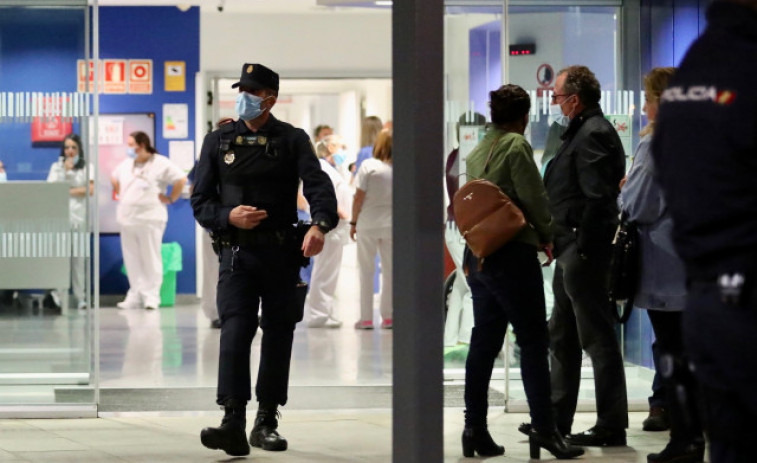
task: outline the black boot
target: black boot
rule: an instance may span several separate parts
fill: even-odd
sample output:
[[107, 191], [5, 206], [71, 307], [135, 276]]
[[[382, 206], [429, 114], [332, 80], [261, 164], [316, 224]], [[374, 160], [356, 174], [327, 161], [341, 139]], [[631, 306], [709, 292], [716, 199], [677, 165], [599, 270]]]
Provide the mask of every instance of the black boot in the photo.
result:
[[547, 450], [559, 459], [571, 459], [583, 455], [585, 450], [581, 447], [575, 446], [566, 443], [562, 435], [556, 430], [548, 434], [542, 434], [533, 429], [529, 433], [530, 459], [540, 459], [540, 449], [543, 448]]
[[696, 440], [688, 443], [671, 440], [662, 452], [656, 453], [648, 454], [647, 459], [648, 463], [700, 463], [704, 460], [705, 446], [704, 441], [700, 440]]
[[283, 451], [287, 449], [288, 444], [285, 438], [279, 435], [276, 430], [278, 426], [278, 417], [277, 404], [272, 406], [261, 404], [255, 419], [253, 428], [250, 435], [250, 444], [255, 447], [259, 447], [268, 451]]
[[230, 399], [224, 405], [225, 414], [220, 426], [215, 428], [204, 428], [201, 432], [201, 441], [204, 446], [211, 449], [220, 449], [225, 451], [228, 455], [235, 456], [246, 456], [251, 452], [246, 437], [246, 409], [244, 403]]
[[486, 427], [465, 427], [462, 436], [463, 457], [469, 458], [473, 457], [475, 452], [481, 457], [503, 455], [505, 452], [505, 448], [495, 443], [492, 438]]

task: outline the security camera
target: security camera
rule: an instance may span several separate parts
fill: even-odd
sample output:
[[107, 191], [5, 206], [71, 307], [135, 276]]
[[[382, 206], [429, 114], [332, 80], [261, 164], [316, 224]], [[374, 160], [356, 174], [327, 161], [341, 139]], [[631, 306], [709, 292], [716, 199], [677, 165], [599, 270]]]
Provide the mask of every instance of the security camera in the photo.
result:
[[217, 8], [217, 9], [219, 12], [223, 12], [225, 1], [226, 0], [219, 0], [219, 2]]

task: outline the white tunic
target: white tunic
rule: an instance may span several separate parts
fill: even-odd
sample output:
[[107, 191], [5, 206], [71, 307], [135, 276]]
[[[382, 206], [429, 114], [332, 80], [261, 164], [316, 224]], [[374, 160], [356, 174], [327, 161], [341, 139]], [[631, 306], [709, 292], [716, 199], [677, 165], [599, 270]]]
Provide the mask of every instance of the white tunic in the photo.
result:
[[[62, 159], [52, 164], [47, 178], [47, 182], [63, 182], [68, 183], [71, 188], [83, 187], [87, 187], [86, 191], [88, 192], [88, 186], [89, 182], [93, 177], [88, 165], [80, 169], [73, 169], [66, 171], [63, 160]], [[86, 218], [86, 205], [87, 195], [75, 197], [71, 195], [69, 199], [70, 215], [71, 225], [80, 225], [84, 223]]]
[[168, 216], [166, 206], [159, 200], [159, 194], [165, 194], [168, 186], [185, 177], [184, 172], [167, 158], [156, 153], [147, 161], [140, 165], [133, 159], [126, 159], [120, 163], [112, 173], [112, 178], [119, 182], [119, 196], [116, 219], [120, 225], [137, 225], [150, 223], [157, 224], [166, 224]]
[[356, 175], [355, 184], [358, 189], [365, 191], [365, 196], [357, 222], [357, 232], [385, 228], [391, 228], [392, 224], [392, 165], [373, 158], [363, 162]]

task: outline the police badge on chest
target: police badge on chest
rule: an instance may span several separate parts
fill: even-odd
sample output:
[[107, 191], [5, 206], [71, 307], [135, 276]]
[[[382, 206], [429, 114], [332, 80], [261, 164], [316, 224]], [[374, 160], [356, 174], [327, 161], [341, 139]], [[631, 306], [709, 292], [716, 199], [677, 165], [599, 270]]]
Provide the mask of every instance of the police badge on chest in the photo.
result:
[[232, 151], [228, 151], [230, 152], [225, 153], [224, 157], [224, 161], [227, 165], [231, 165], [235, 160], [235, 153]]

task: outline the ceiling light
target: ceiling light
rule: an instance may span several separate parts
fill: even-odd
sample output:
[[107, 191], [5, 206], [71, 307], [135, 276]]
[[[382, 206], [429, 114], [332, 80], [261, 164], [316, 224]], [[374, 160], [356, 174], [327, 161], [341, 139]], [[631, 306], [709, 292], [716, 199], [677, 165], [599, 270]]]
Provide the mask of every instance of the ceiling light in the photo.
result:
[[392, 0], [377, 0], [374, 2], [376, 6], [392, 6], [393, 2]]

